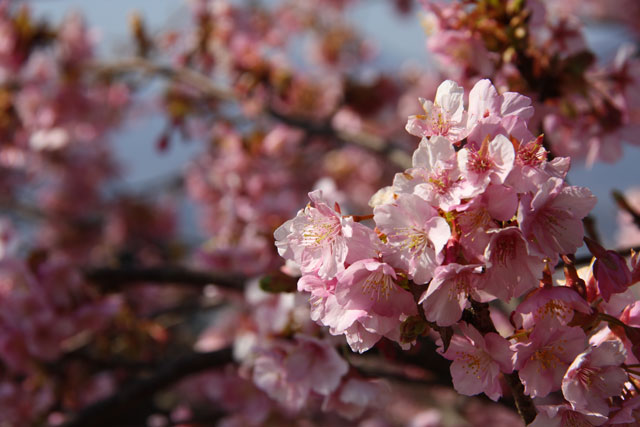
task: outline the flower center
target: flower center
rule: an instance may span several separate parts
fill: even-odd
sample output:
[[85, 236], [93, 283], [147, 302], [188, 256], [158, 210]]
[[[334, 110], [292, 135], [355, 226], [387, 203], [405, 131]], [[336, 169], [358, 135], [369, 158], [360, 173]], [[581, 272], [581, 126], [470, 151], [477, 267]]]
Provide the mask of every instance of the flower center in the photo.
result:
[[543, 163], [546, 159], [546, 151], [542, 149], [541, 143], [536, 142], [534, 143], [530, 143], [523, 146], [518, 150], [517, 155], [522, 164], [527, 166], [536, 167]]
[[428, 181], [431, 185], [434, 191], [439, 194], [444, 194], [448, 192], [453, 183], [449, 177], [447, 171], [439, 170], [438, 171], [430, 175]]
[[485, 173], [493, 167], [495, 162], [485, 154], [481, 154], [476, 151], [470, 151], [470, 156], [468, 162], [468, 169], [478, 174], [482, 174]]
[[471, 294], [471, 280], [469, 276], [470, 273], [462, 272], [453, 279], [454, 283], [450, 288], [449, 293], [449, 299], [452, 300], [457, 299], [461, 294], [467, 297]]
[[382, 297], [387, 301], [394, 286], [394, 282], [392, 277], [379, 271], [375, 271], [370, 274], [365, 281], [361, 291], [366, 295], [368, 293], [371, 300], [379, 301]]
[[341, 228], [338, 218], [325, 217], [315, 218], [311, 217], [310, 222], [304, 229], [302, 235], [302, 246], [314, 247], [326, 244], [331, 244], [340, 233]]
[[559, 318], [566, 322], [570, 321], [570, 316], [573, 310], [572, 310], [562, 301], [553, 299], [549, 301], [545, 304], [537, 309], [535, 315], [536, 319], [545, 318]]
[[405, 228], [396, 228], [395, 231], [391, 237], [400, 240], [399, 244], [400, 248], [408, 251], [415, 255], [423, 252], [425, 248], [429, 245], [429, 241], [424, 231], [413, 227], [407, 227]]
[[432, 134], [437, 135], [446, 136], [451, 126], [445, 114], [439, 106], [434, 105], [432, 112], [429, 118], [429, 123]]
[[485, 372], [488, 364], [490, 363], [491, 359], [485, 351], [480, 351], [475, 353], [466, 353], [461, 355], [458, 359], [463, 364], [465, 373], [468, 375], [473, 375], [478, 379], [482, 379], [480, 374]]
[[588, 366], [584, 366], [577, 369], [575, 376], [578, 381], [582, 385], [587, 388], [592, 386], [595, 378], [600, 371], [600, 369], [593, 367]]
[[559, 357], [558, 358], [558, 353], [564, 353], [565, 351], [563, 344], [566, 344], [566, 340], [562, 339], [551, 345], [547, 346], [537, 350], [532, 356], [532, 360], [538, 361], [543, 369], [547, 370], [552, 368], [559, 363], [563, 363]]
[[543, 369], [547, 370], [551, 368], [558, 362], [560, 362], [560, 360], [553, 350], [553, 348], [546, 347], [536, 350], [532, 357], [533, 360], [538, 361], [542, 365]]

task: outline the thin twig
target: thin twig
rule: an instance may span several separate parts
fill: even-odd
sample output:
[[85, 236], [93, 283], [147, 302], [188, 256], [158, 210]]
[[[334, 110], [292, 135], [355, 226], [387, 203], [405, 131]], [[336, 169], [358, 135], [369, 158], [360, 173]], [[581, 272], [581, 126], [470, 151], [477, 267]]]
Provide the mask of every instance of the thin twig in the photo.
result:
[[630, 204], [622, 193], [616, 190], [612, 191], [612, 195], [618, 207], [626, 212], [631, 216], [634, 223], [637, 227], [640, 227], [640, 214]]
[[[94, 63], [89, 65], [98, 72], [106, 74], [114, 74], [132, 72], [141, 72], [167, 78], [187, 85], [204, 95], [218, 100], [239, 102], [238, 96], [231, 90], [217, 85], [207, 76], [186, 67], [158, 65], [144, 58], [136, 57], [108, 63]], [[362, 132], [349, 132], [337, 130], [331, 125], [330, 121], [317, 123], [303, 118], [289, 116], [281, 113], [272, 107], [267, 107], [264, 112], [270, 117], [290, 126], [303, 130], [310, 134], [334, 138], [350, 144], [358, 145], [367, 149], [387, 156], [390, 160], [403, 169], [410, 167], [412, 158], [395, 144], [379, 136]]]
[[585, 231], [586, 236], [590, 238], [600, 244], [603, 244], [599, 234], [597, 230], [596, 221], [595, 217], [592, 215], [588, 215], [583, 218], [583, 224]]

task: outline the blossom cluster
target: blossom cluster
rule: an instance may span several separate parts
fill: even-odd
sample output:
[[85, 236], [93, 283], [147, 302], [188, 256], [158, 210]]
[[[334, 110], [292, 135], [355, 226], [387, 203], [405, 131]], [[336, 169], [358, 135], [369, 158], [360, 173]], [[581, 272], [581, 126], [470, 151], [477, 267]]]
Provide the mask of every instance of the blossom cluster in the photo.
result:
[[[637, 93], [640, 82], [636, 76], [639, 64], [633, 44], [621, 44], [613, 60], [596, 61], [596, 55], [588, 45], [583, 25], [572, 12], [576, 10], [596, 14], [592, 9], [622, 11], [609, 1], [606, 6], [592, 2], [556, 2], [541, 0], [522, 2], [444, 2], [432, 0], [423, 2], [426, 10], [425, 27], [429, 36], [427, 43], [429, 50], [436, 55], [450, 75], [456, 75], [469, 85], [479, 78], [491, 76], [498, 85], [517, 90], [532, 97], [536, 104], [537, 114], [532, 120], [532, 125], [543, 128], [552, 154], [585, 160], [588, 166], [598, 161], [613, 163], [622, 157], [623, 143], [637, 145], [638, 113]], [[623, 9], [631, 13], [625, 19], [638, 12], [636, 5]]]
[[[384, 337], [407, 348], [416, 337], [409, 327], [418, 323], [441, 333], [440, 353], [453, 362], [450, 368], [455, 389], [468, 396], [482, 392], [496, 401], [503, 394], [502, 375], [517, 375], [527, 394], [540, 406], [539, 426], [554, 416], [585, 420], [597, 426], [605, 423], [611, 413], [628, 420], [634, 400], [623, 399], [628, 378], [624, 363], [636, 363], [634, 354], [624, 346], [636, 338], [628, 331], [615, 335], [600, 327], [595, 335], [592, 331], [600, 318], [625, 323], [622, 309], [629, 298], [628, 287], [637, 280], [622, 257], [587, 239], [589, 248], [596, 258], [590, 278], [581, 279], [570, 264], [566, 272], [566, 283], [554, 287], [551, 275], [562, 254], [564, 261], [583, 244], [583, 221], [597, 201], [587, 188], [568, 185], [565, 180], [570, 165], [567, 158], [548, 159], [541, 137], [534, 137], [526, 125], [534, 113], [529, 98], [514, 92], [499, 93], [489, 80], [481, 80], [474, 85], [465, 109], [463, 89], [451, 80], [440, 84], [434, 101], [420, 100], [425, 113], [409, 117], [407, 131], [422, 138], [413, 156], [413, 167], [395, 175], [392, 186], [381, 189], [372, 199], [374, 228], [362, 224], [359, 217], [342, 214], [340, 206], [325, 199], [321, 191], [310, 192], [311, 203], [274, 232], [279, 253], [300, 271], [298, 290], [309, 294], [312, 319], [328, 328], [332, 335], [344, 335], [352, 350], [364, 353]], [[486, 302], [509, 302], [515, 298], [520, 301], [499, 334], [491, 319], [501, 316], [497, 305], [482, 315]], [[562, 391], [563, 397], [553, 406], [552, 392]], [[610, 397], [625, 401], [611, 404]]]
[[[458, 394], [513, 397], [525, 422], [540, 425], [625, 425], [640, 420], [640, 307], [632, 286], [640, 280], [640, 257], [633, 252], [630, 260], [601, 246], [593, 232], [581, 224], [596, 202], [589, 190], [567, 184], [569, 160], [616, 161], [625, 142], [637, 143], [639, 62], [633, 48], [623, 46], [611, 62], [591, 52], [576, 13], [605, 16], [638, 28], [638, 8], [629, 0], [575, 2], [467, 0], [452, 2], [423, 1], [428, 48], [443, 62], [442, 75], [408, 63], [390, 70], [374, 46], [372, 33], [350, 21], [370, 10], [406, 13], [418, 3], [410, 0], [376, 3], [353, 0], [282, 0], [274, 1], [188, 0], [193, 20], [181, 30], [150, 31], [140, 15], [132, 15], [128, 57], [100, 58], [96, 35], [76, 13], [55, 24], [36, 17], [25, 4], [0, 0], [0, 383], [0, 425], [188, 425], [211, 422], [223, 426], [297, 425], [438, 427], [461, 415], [473, 425], [521, 425], [514, 410], [481, 399], [461, 398]], [[126, 123], [149, 113], [165, 116], [164, 128], [149, 143], [172, 164], [177, 136], [197, 154], [179, 175], [136, 184], [125, 178], [126, 164], [112, 141]], [[640, 218], [634, 203], [618, 203], [627, 214], [626, 244], [633, 247]], [[589, 268], [577, 269], [587, 258], [573, 256], [584, 240], [595, 259]], [[193, 229], [191, 202], [203, 213], [200, 230]]]
[[[68, 258], [59, 254], [51, 256], [45, 253], [33, 254], [28, 262], [21, 261], [10, 252], [0, 257], [0, 360], [3, 367], [0, 377], [0, 409], [6, 422], [16, 426], [22, 423], [35, 423], [38, 418], [50, 410], [55, 401], [55, 387], [60, 385], [50, 367], [65, 354], [78, 349], [91, 335], [103, 332], [120, 310], [123, 301], [117, 296], [98, 298], [93, 294]], [[91, 378], [84, 378], [87, 393], [83, 398], [86, 402], [102, 396], [106, 390], [90, 397]]]
[[[233, 346], [235, 359], [240, 365], [239, 369], [229, 369], [187, 382], [184, 386], [187, 396], [197, 396], [193, 388], [204, 387], [209, 400], [220, 406], [234, 408], [224, 422], [255, 426], [262, 425], [266, 418], [297, 415], [304, 409], [314, 408], [325, 413], [338, 413], [345, 420], [354, 420], [363, 415], [366, 410], [377, 410], [388, 387], [383, 380], [364, 376], [351, 366], [336, 349], [336, 341], [311, 320], [307, 298], [300, 293], [288, 292], [273, 293], [262, 290], [257, 282], [253, 282], [246, 289], [244, 299], [229, 307], [201, 335], [195, 346], [200, 351], [210, 351], [222, 348], [226, 345]], [[221, 382], [225, 383], [225, 387], [217, 387]]]

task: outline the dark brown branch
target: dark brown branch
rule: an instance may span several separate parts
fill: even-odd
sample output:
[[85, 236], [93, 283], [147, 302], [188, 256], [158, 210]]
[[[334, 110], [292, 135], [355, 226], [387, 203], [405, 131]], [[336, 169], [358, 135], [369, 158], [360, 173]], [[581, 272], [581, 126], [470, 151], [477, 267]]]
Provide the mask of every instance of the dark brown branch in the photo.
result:
[[585, 235], [598, 243], [602, 245], [602, 241], [599, 234], [597, 230], [596, 221], [595, 217], [591, 215], [587, 215], [587, 216], [583, 218], [583, 224], [585, 232]]
[[123, 285], [138, 282], [161, 283], [168, 283], [201, 287], [208, 285], [215, 285], [226, 289], [239, 290], [244, 289], [245, 277], [237, 275], [231, 275], [191, 270], [179, 267], [135, 268], [122, 268], [101, 267], [97, 268], [90, 268], [85, 270], [85, 276], [88, 280], [97, 284], [107, 291], [115, 291], [121, 289]]
[[116, 393], [81, 410], [73, 419], [66, 423], [61, 427], [81, 427], [90, 426], [94, 427], [118, 425], [118, 419], [137, 406], [143, 400], [152, 396], [163, 389], [190, 375], [209, 369], [222, 366], [232, 362], [232, 352], [230, 348], [218, 351], [206, 353], [194, 353], [186, 355], [168, 364], [159, 370], [152, 376], [135, 380], [121, 387]]
[[626, 212], [631, 216], [634, 223], [637, 227], [640, 227], [640, 215], [629, 203], [626, 198], [621, 192], [615, 190], [612, 192], [612, 196], [618, 206], [618, 207]]
[[536, 417], [537, 412], [535, 407], [531, 398], [524, 393], [524, 387], [517, 372], [514, 372], [510, 374], [504, 374], [504, 377], [508, 385], [512, 392], [518, 412], [527, 425], [533, 422]]

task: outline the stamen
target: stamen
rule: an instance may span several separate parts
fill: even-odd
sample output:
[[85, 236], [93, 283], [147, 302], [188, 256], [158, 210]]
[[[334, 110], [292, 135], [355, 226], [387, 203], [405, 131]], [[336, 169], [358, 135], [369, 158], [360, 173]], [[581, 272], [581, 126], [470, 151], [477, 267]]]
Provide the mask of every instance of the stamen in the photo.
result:
[[379, 271], [375, 271], [368, 276], [363, 285], [362, 291], [365, 295], [369, 294], [371, 300], [381, 301], [380, 300], [382, 296], [386, 300], [388, 300], [394, 285], [393, 278]]
[[309, 247], [314, 247], [326, 244], [331, 244], [340, 233], [340, 224], [338, 218], [319, 217], [321, 218], [310, 218], [310, 222], [304, 229], [302, 235], [302, 245]]

